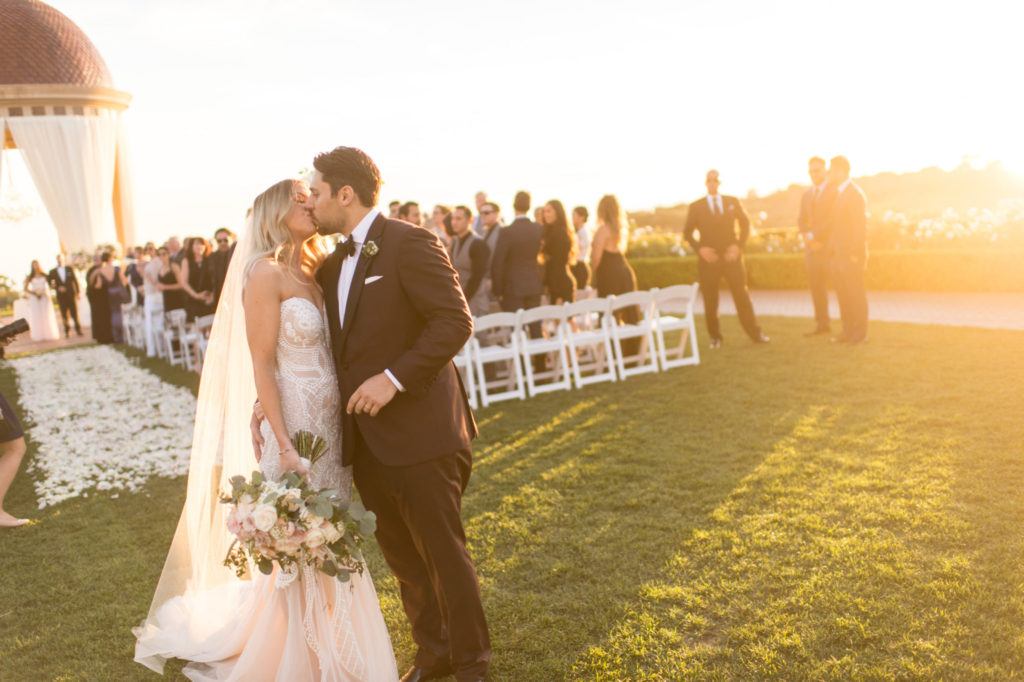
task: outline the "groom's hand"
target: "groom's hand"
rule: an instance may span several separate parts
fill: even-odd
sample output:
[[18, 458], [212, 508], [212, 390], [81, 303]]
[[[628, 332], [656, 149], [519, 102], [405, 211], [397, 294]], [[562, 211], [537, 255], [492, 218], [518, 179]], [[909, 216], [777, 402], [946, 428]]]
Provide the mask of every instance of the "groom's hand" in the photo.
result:
[[398, 389], [385, 373], [380, 373], [365, 380], [351, 396], [346, 409], [347, 413], [354, 414], [365, 413], [372, 417], [377, 415], [380, 410], [391, 401]]

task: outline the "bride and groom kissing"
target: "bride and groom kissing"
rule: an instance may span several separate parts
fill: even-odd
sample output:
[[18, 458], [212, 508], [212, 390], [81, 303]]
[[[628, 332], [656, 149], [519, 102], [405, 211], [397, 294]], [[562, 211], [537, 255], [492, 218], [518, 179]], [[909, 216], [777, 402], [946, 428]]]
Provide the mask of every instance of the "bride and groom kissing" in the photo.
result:
[[[461, 499], [471, 473], [471, 441], [478, 431], [453, 359], [472, 334], [472, 317], [444, 248], [432, 232], [383, 216], [376, 208], [381, 183], [379, 170], [367, 154], [352, 147], [340, 147], [315, 157], [313, 181], [283, 180], [256, 198], [241, 263], [232, 263], [244, 320], [238, 323], [252, 359], [250, 377], [258, 400], [252, 414], [251, 435], [260, 469], [270, 478], [290, 469], [307, 475], [313, 487], [338, 489], [342, 500], [348, 499], [353, 481], [365, 506], [377, 515], [377, 543], [397, 581], [417, 649], [413, 666], [401, 679], [414, 682], [453, 676], [459, 681], [486, 679], [491, 650], [477, 576], [467, 548], [461, 516]], [[369, 574], [357, 575], [345, 587], [329, 576], [289, 584], [261, 574], [248, 581], [230, 581], [207, 590], [183, 589], [168, 599], [159, 587], [149, 619], [137, 631], [136, 660], [160, 671], [167, 658], [190, 660], [183, 672], [193, 680], [395, 680], [399, 672]], [[330, 449], [307, 470], [291, 444], [291, 434], [304, 429], [324, 436]], [[221, 445], [212, 469], [215, 480], [229, 460]], [[327, 256], [322, 235], [341, 235], [336, 251]], [[199, 411], [188, 494], [193, 496]], [[227, 329], [231, 323], [218, 319], [211, 335]], [[230, 299], [218, 309], [218, 318], [232, 305]]]

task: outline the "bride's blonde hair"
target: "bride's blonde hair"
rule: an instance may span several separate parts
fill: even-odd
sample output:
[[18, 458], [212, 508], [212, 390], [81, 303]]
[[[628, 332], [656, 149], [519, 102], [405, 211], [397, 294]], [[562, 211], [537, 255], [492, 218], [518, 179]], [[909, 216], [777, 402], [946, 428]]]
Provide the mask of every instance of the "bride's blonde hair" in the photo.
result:
[[[294, 245], [285, 219], [292, 207], [293, 202], [298, 201], [297, 194], [300, 188], [308, 188], [304, 181], [296, 179], [286, 179], [275, 184], [256, 197], [253, 206], [251, 231], [253, 235], [252, 252], [246, 264], [244, 276], [247, 277], [257, 262], [268, 259], [276, 263], [290, 262], [294, 254]], [[328, 254], [326, 240], [317, 233], [302, 245], [301, 267], [311, 277]]]

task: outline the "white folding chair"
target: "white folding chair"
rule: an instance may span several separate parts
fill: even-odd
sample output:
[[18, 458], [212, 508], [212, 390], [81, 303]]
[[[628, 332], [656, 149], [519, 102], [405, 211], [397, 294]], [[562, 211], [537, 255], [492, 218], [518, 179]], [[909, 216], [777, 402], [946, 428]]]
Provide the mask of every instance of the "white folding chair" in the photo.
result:
[[[515, 398], [525, 399], [526, 395], [522, 369], [520, 363], [519, 339], [516, 333], [518, 313], [506, 312], [487, 314], [477, 318], [474, 323], [475, 334], [470, 341], [472, 345], [471, 352], [476, 368], [482, 406], [486, 407], [493, 402]], [[503, 378], [495, 371], [494, 378], [489, 378], [486, 367], [493, 365], [508, 372]], [[505, 388], [492, 393], [491, 389]]]
[[[698, 283], [677, 285], [653, 290], [653, 319], [658, 349], [658, 356], [662, 370], [682, 366], [699, 364], [700, 360], [694, 317], [694, 308], [698, 291]], [[678, 345], [668, 349], [665, 338], [666, 333], [680, 332], [680, 339]], [[690, 348], [690, 354], [685, 353], [688, 344]]]
[[566, 305], [566, 318], [575, 322], [575, 330], [571, 326], [566, 330], [570, 362], [576, 387], [603, 381], [617, 381], [610, 329], [612, 321], [608, 298], [587, 298]]
[[[567, 351], [565, 305], [545, 305], [519, 311], [518, 327], [519, 347], [525, 371], [527, 388], [530, 396], [557, 390], [567, 390], [572, 387], [569, 361]], [[546, 365], [548, 359], [553, 359], [553, 367], [535, 372], [534, 363], [538, 357], [542, 359], [537, 364]], [[543, 334], [538, 338], [530, 338], [530, 325], [535, 327], [539, 324]], [[545, 379], [545, 383], [537, 382]]]
[[[629, 376], [659, 371], [655, 351], [652, 317], [652, 296], [650, 291], [637, 291], [609, 297], [609, 313], [618, 319], [611, 321], [610, 332], [620, 378], [624, 379]], [[633, 341], [637, 343], [636, 353], [624, 356], [623, 341]], [[629, 309], [636, 309], [639, 319], [635, 322], [627, 321], [632, 315]], [[626, 367], [627, 361], [632, 366]]]
[[196, 318], [195, 323], [196, 338], [195, 343], [196, 356], [197, 360], [196, 365], [196, 371], [200, 372], [205, 359], [205, 355], [208, 342], [214, 319], [214, 315], [210, 314]]
[[469, 403], [472, 409], [477, 409], [479, 404], [478, 399], [474, 364], [472, 349], [473, 345], [471, 340], [453, 357], [453, 362], [462, 377], [467, 394]]
[[181, 309], [165, 312], [163, 320], [163, 330], [162, 334], [167, 358], [169, 363], [175, 366], [185, 366], [188, 353], [183, 336], [186, 316], [185, 310]]

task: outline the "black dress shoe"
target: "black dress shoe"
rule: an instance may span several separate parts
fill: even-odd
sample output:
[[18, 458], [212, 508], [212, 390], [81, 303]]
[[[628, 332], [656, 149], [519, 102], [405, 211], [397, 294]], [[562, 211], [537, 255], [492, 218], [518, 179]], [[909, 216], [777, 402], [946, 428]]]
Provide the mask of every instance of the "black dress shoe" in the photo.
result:
[[425, 682], [429, 680], [443, 679], [452, 675], [452, 671], [451, 667], [446, 665], [439, 668], [425, 669], [414, 665], [401, 679], [400, 682]]
[[763, 334], [764, 333], [759, 333], [758, 336], [753, 338], [752, 341], [758, 344], [765, 344], [770, 343], [770, 338]]
[[803, 335], [806, 337], [811, 337], [824, 334], [830, 334], [830, 327], [822, 327], [818, 326], [813, 331], [807, 332]]
[[715, 349], [720, 348], [722, 344], [722, 339], [718, 338], [712, 338], [709, 343], [709, 349]]

